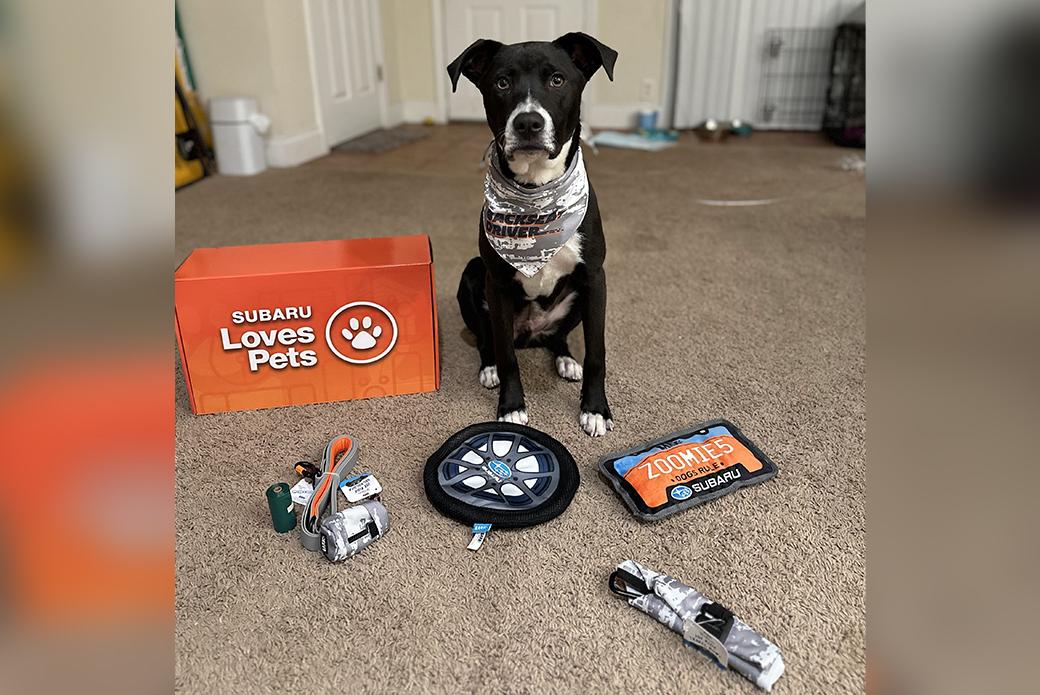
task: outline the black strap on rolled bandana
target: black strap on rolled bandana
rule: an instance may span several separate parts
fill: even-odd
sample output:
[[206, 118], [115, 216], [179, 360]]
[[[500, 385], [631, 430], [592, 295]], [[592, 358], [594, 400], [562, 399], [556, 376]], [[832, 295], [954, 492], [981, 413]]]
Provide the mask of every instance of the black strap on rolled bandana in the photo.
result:
[[697, 624], [715, 637], [721, 642], [725, 641], [733, 625], [734, 616], [730, 610], [715, 601], [703, 604], [695, 618]]
[[609, 577], [608, 582], [608, 586], [611, 592], [619, 596], [626, 598], [634, 598], [648, 593], [652, 593], [652, 589], [639, 577], [618, 567]]

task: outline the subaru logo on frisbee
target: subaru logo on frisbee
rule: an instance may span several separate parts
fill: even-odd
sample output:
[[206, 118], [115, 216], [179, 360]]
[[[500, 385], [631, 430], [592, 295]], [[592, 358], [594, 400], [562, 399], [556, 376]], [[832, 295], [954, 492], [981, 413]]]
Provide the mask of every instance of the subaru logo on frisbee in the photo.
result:
[[492, 460], [487, 465], [490, 472], [497, 478], [501, 480], [508, 479], [511, 475], [511, 469], [503, 462], [499, 460]]

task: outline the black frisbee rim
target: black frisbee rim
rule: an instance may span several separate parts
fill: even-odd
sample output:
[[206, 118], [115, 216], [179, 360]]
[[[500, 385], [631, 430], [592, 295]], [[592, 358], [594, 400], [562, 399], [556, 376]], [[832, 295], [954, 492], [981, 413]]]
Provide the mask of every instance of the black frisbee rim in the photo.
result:
[[[552, 520], [564, 512], [572, 500], [580, 484], [580, 475], [574, 459], [563, 445], [548, 434], [527, 426], [502, 422], [485, 422], [469, 426], [452, 435], [428, 458], [424, 470], [424, 490], [432, 505], [444, 516], [466, 524], [487, 523], [503, 528], [521, 528], [536, 525]], [[468, 504], [445, 491], [438, 479], [438, 471], [448, 457], [460, 448], [464, 443], [477, 436], [490, 433], [497, 433], [521, 435], [542, 446], [554, 456], [559, 467], [559, 481], [555, 490], [541, 503], [534, 507], [520, 510], [500, 510]]]

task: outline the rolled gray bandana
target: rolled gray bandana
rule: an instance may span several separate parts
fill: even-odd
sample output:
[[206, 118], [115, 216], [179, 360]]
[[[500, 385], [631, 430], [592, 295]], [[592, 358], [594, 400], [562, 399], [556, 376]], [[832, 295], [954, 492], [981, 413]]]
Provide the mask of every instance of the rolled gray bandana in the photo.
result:
[[492, 247], [503, 259], [526, 277], [532, 277], [571, 239], [584, 219], [588, 205], [589, 186], [580, 146], [563, 176], [540, 187], [526, 188], [503, 175], [496, 151], [491, 153], [485, 181], [485, 202], [482, 215], [484, 233]]
[[785, 670], [779, 648], [726, 609], [692, 588], [667, 575], [649, 569], [631, 560], [626, 560], [617, 566], [617, 570], [611, 576], [611, 590], [626, 597], [630, 605], [647, 614], [681, 635], [690, 634], [691, 625], [707, 627], [718, 639], [725, 651], [724, 657], [729, 667], [768, 692]]
[[379, 502], [370, 500], [331, 515], [322, 522], [320, 529], [320, 546], [322, 551], [330, 561], [337, 562], [356, 555], [385, 534], [389, 526], [388, 510]]

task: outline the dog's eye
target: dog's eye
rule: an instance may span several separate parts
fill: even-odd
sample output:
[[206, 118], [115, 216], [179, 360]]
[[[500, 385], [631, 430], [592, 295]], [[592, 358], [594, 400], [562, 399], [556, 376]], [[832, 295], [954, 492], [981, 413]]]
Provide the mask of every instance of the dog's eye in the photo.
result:
[[504, 91], [510, 88], [511, 83], [507, 77], [501, 77], [497, 79], [496, 85], [497, 89]]
[[565, 80], [564, 76], [559, 73], [554, 73], [550, 78], [549, 83], [551, 87], [560, 87], [564, 84]]

